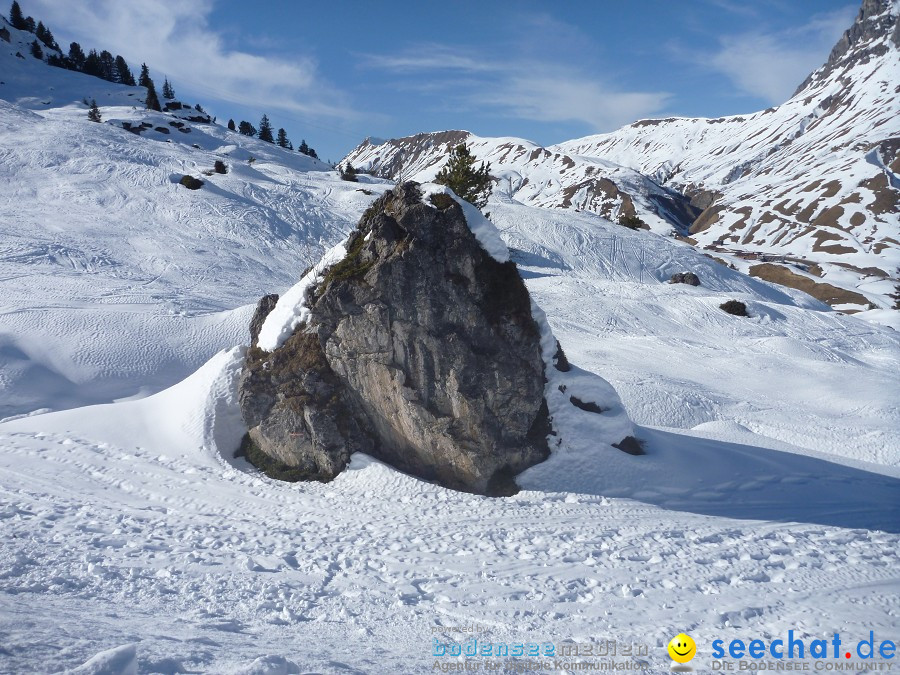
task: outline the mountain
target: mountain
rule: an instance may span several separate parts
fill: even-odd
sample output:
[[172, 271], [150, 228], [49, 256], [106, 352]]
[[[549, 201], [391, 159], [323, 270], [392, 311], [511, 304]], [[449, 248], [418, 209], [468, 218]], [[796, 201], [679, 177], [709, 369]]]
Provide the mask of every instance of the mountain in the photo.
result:
[[672, 118], [638, 121], [615, 132], [577, 139], [546, 148], [518, 139], [483, 139], [461, 131], [425, 134], [382, 142], [367, 140], [344, 158], [356, 166], [390, 178], [430, 179], [441, 168], [450, 145], [465, 142], [480, 160], [492, 162], [496, 198], [547, 207], [591, 211], [612, 220], [636, 214], [656, 233], [676, 232], [698, 247], [719, 252], [744, 271], [802, 289], [838, 308], [856, 310], [870, 306], [891, 307], [897, 300], [900, 253], [900, 60], [900, 3], [896, 0], [865, 0], [856, 21], [834, 48], [827, 62], [804, 81], [791, 99], [779, 106], [752, 114], [719, 118]]
[[686, 229], [696, 211], [684, 196], [659, 184], [636, 170], [617, 165], [600, 158], [579, 157], [560, 151], [553, 151], [526, 140], [514, 138], [480, 138], [468, 132], [459, 130], [423, 134], [392, 140], [367, 139], [344, 158], [343, 162], [383, 178], [431, 181], [442, 167], [451, 148], [464, 142], [479, 160], [491, 163], [492, 175], [496, 178], [495, 199], [506, 200], [547, 208], [562, 208], [595, 213], [613, 221], [638, 216], [653, 230], [664, 233]]

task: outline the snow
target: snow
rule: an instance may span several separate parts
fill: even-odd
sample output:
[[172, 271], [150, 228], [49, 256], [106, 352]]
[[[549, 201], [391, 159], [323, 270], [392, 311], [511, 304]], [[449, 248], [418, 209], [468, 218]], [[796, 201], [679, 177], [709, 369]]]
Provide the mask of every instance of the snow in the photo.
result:
[[328, 268], [343, 259], [346, 254], [347, 239], [332, 248], [289, 290], [281, 296], [261, 327], [258, 342], [258, 348], [270, 352], [280, 347], [290, 336], [298, 326], [308, 321], [311, 312], [306, 304], [308, 291], [321, 281]]
[[149, 663], [176, 663], [201, 672], [429, 672], [433, 639], [454, 640], [450, 627], [478, 624], [493, 643], [525, 640], [595, 642], [603, 638], [648, 645], [651, 673], [667, 669], [664, 646], [675, 630], [689, 629], [707, 660], [712, 637], [780, 633], [788, 625], [808, 636], [839, 629], [842, 635], [890, 634], [895, 622], [899, 471], [871, 464], [832, 461], [787, 447], [764, 449], [759, 437], [735, 425], [709, 425], [696, 432], [640, 428], [649, 455], [640, 458], [597, 448], [592, 461], [538, 465], [523, 476], [526, 489], [512, 498], [492, 499], [449, 491], [401, 474], [364, 455], [354, 455], [350, 468], [331, 483], [285, 484], [265, 478], [231, 455], [238, 442], [234, 388], [241, 352], [222, 353], [175, 389], [143, 400], [44, 415], [0, 425], [2, 504], [4, 546], [0, 550], [4, 594], [0, 595], [0, 621], [9, 667], [19, 672], [40, 661], [54, 669], [83, 663], [94, 654], [134, 641], [141, 673]]
[[138, 670], [136, 645], [131, 644], [106, 650], [94, 656], [82, 665], [67, 672], [73, 675], [137, 675]]
[[[900, 531], [900, 338], [889, 328], [832, 310], [802, 293], [750, 278], [667, 236], [625, 229], [595, 215], [497, 197], [490, 203], [491, 229], [476, 219], [483, 247], [515, 261], [533, 297], [548, 379], [546, 393], [555, 428], [552, 458], [520, 475], [521, 493], [498, 500], [446, 490], [356, 453], [348, 469], [330, 484], [273, 482], [233, 455], [244, 433], [236, 392], [253, 304], [266, 291], [288, 295], [265, 332], [271, 346], [303, 312], [297, 273], [339, 245], [374, 198], [311, 160], [205, 124], [189, 133], [138, 137], [112, 124], [87, 122], [81, 96], [97, 97], [105, 119], [168, 121], [172, 118], [122, 105], [115, 85], [8, 57], [0, 42], [0, 232], [0, 407], [12, 419], [0, 424], [0, 666], [3, 672], [433, 673], [433, 640], [465, 642], [455, 628], [478, 625], [487, 641], [646, 644], [648, 673], [667, 672], [666, 643], [677, 632], [687, 631], [698, 643], [697, 671], [709, 666], [712, 639], [797, 636], [891, 637], [897, 631]], [[171, 174], [202, 174], [219, 157], [230, 167], [194, 193], [170, 182]], [[629, 433], [641, 440], [647, 455], [634, 457], [609, 446]], [[728, 298], [747, 303], [751, 317], [731, 317], [717, 307]], [[558, 337], [573, 367], [567, 374], [551, 367]], [[58, 93], [49, 104], [28, 95], [29, 82]], [[697, 273], [700, 287], [667, 283], [672, 273]], [[571, 406], [572, 395], [607, 410], [598, 414]], [[370, 178], [375, 193], [390, 185]]]

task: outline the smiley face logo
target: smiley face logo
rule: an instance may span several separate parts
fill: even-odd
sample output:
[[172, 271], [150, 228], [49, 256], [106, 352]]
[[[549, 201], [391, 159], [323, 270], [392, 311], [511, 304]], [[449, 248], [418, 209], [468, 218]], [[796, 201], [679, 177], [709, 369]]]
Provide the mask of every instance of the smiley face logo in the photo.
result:
[[696, 655], [696, 645], [693, 639], [684, 633], [680, 633], [671, 639], [668, 645], [668, 653], [673, 660], [679, 663], [687, 663]]

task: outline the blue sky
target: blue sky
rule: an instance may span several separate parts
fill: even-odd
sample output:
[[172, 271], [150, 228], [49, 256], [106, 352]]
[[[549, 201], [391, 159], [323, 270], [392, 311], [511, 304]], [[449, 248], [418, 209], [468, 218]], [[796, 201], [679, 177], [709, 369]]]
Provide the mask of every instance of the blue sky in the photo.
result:
[[264, 111], [296, 144], [303, 138], [324, 158], [339, 159], [366, 136], [394, 137], [459, 127], [486, 136], [519, 136], [546, 145], [615, 128], [640, 118], [672, 115], [713, 116], [751, 112], [785, 101], [808, 72], [820, 65], [858, 10], [859, 3], [842, 0], [677, 0], [536, 2], [532, 1], [376, 2], [317, 2], [222, 0], [19, 0], [24, 12], [47, 22], [60, 44], [72, 41], [122, 54], [134, 66], [146, 60], [159, 87], [164, 76], [171, 78], [179, 98], [199, 101], [220, 118], [246, 119], [256, 124]]

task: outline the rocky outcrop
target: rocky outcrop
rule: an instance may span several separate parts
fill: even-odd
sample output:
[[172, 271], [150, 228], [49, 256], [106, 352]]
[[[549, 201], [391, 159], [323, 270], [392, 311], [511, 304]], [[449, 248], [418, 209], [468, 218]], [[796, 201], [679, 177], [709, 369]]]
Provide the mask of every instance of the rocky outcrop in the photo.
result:
[[[328, 480], [344, 469], [352, 452], [363, 451], [411, 474], [457, 489], [487, 494], [503, 494], [516, 490], [511, 477], [548, 456], [547, 436], [550, 428], [544, 393], [545, 378], [538, 328], [532, 316], [530, 297], [513, 262], [499, 262], [486, 252], [467, 224], [461, 207], [454, 200], [435, 200], [441, 207], [423, 201], [417, 184], [408, 183], [388, 193], [369, 208], [346, 244], [347, 256], [329, 268], [305, 294], [309, 316], [280, 347], [269, 353], [255, 345], [249, 349], [239, 388], [241, 410], [255, 448], [289, 467], [300, 467], [304, 478]], [[271, 295], [261, 301], [254, 319], [254, 341], [273, 304]]]
[[896, 48], [900, 48], [900, 22], [891, 10], [891, 0], [863, 0], [862, 4], [854, 24], [846, 30], [833, 48], [824, 66], [808, 76], [795, 91], [795, 95], [801, 92], [812, 83], [823, 79], [838, 69], [847, 68], [861, 62], [867, 62], [871, 57], [886, 53], [888, 46], [880, 40], [887, 35]]

